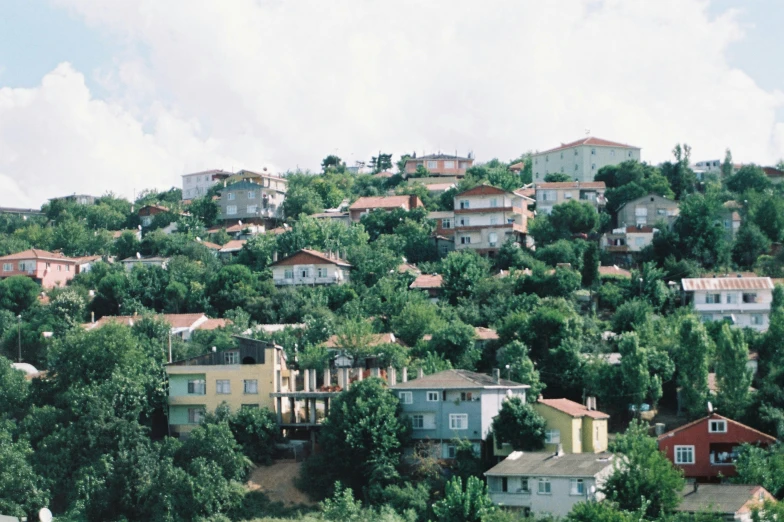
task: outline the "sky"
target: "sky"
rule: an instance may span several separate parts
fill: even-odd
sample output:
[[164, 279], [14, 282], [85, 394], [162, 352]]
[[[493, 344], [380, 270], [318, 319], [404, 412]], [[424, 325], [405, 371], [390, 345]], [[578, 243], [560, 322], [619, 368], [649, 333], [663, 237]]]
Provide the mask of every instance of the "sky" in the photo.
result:
[[784, 156], [784, 40], [780, 36], [784, 10], [781, 0], [559, 0], [555, 3], [527, 0], [329, 0], [111, 0], [4, 0], [0, 26], [0, 206], [36, 207], [53, 197], [76, 193], [133, 196], [143, 190], [180, 186], [182, 174], [215, 168], [282, 171], [319, 168], [322, 157], [335, 153], [351, 164], [379, 153], [473, 153], [478, 161], [507, 160], [591, 135], [642, 147], [642, 159], [653, 164], [668, 160], [676, 142], [692, 145], [692, 161], [722, 158], [729, 147], [736, 162], [774, 163]]

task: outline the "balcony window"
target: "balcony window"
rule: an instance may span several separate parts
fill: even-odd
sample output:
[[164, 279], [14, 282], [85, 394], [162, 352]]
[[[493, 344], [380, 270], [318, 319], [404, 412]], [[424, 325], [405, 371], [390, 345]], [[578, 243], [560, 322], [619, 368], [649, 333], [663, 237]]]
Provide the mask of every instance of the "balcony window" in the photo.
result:
[[751, 324], [757, 326], [759, 326], [763, 325], [763, 318], [762, 314], [752, 314], [751, 317]]
[[498, 238], [498, 237], [497, 233], [489, 233], [488, 238], [489, 246], [493, 247], [497, 246]]
[[497, 208], [498, 206], [498, 202], [497, 198], [492, 198], [490, 201], [490, 207], [493, 208]]
[[188, 408], [188, 424], [200, 424], [204, 417], [204, 408]]
[[722, 420], [711, 420], [709, 423], [709, 433], [727, 433], [727, 425], [726, 421]]
[[398, 397], [402, 405], [403, 404], [412, 404], [413, 402], [413, 397], [412, 392], [399, 392]]
[[187, 386], [187, 393], [194, 395], [206, 395], [206, 384], [205, 380], [201, 379], [194, 379], [188, 381]]
[[570, 495], [577, 495], [581, 496], [585, 494], [584, 483], [584, 479], [570, 479]]
[[452, 223], [450, 218], [443, 218], [441, 224], [441, 228], [446, 229], [451, 229], [452, 227]]
[[236, 194], [232, 192], [229, 192], [227, 195], [227, 200], [231, 201], [235, 200], [236, 196]]
[[459, 218], [459, 225], [464, 227], [466, 226], [470, 226], [470, 218], [466, 217], [463, 217]]
[[11, 263], [4, 263], [3, 266], [3, 271], [6, 272], [13, 271], [13, 264]]
[[239, 351], [229, 351], [224, 353], [224, 364], [231, 365], [235, 364], [239, 364], [240, 360], [239, 359]]
[[705, 303], [708, 304], [720, 304], [721, 302], [721, 294], [717, 293], [708, 293], [707, 295], [706, 293], [706, 298]]
[[686, 465], [695, 464], [694, 451], [694, 446], [675, 446], [674, 450], [675, 452], [675, 464]]
[[450, 430], [468, 430], [468, 414], [450, 414], [449, 416]]
[[227, 215], [236, 215], [237, 213], [237, 206], [235, 205], [227, 205], [226, 210]]
[[733, 293], [729, 293], [727, 294], [726, 295], [726, 303], [729, 304], [736, 304], [738, 303], [738, 299], [737, 294]]
[[460, 204], [460, 209], [469, 209], [470, 207], [470, 201], [468, 200], [461, 200], [459, 206]]
[[560, 443], [560, 429], [550, 429], [546, 430], [545, 439], [545, 443], [552, 444], [556, 444]]
[[247, 199], [255, 199], [256, 197], [256, 191], [248, 191]]
[[460, 396], [460, 400], [463, 401], [471, 401], [473, 400], [473, 396], [472, 392], [461, 392]]
[[471, 242], [471, 237], [469, 236], [463, 236], [459, 239], [461, 240], [461, 244], [470, 244]]
[[258, 394], [258, 379], [247, 379], [243, 381], [244, 383], [244, 394]]
[[521, 485], [519, 490], [517, 492], [528, 493], [530, 492], [529, 480], [527, 477], [523, 477], [519, 480], [521, 481]]
[[216, 394], [231, 394], [230, 380], [216, 380]]
[[751, 303], [755, 303], [759, 302], [758, 297], [756, 293], [743, 293], [742, 300], [743, 298], [743, 303], [749, 304]]
[[309, 267], [305, 267], [307, 268], [300, 268], [299, 273], [299, 277], [304, 279], [312, 277], [311, 276], [311, 272]]
[[248, 205], [246, 208], [246, 213], [252, 215], [257, 213], [258, 207], [257, 205]]
[[317, 271], [317, 276], [320, 278], [324, 278], [328, 277], [328, 272], [327, 268], [318, 268]]
[[709, 456], [711, 465], [730, 465], [736, 462], [738, 455], [738, 447], [731, 443], [715, 443], [709, 445]]

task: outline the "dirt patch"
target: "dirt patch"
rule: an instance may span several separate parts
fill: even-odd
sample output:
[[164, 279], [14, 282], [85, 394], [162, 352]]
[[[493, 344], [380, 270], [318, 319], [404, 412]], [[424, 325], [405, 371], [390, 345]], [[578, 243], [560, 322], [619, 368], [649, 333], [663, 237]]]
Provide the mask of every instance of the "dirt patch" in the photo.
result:
[[306, 494], [298, 489], [294, 484], [295, 478], [299, 475], [301, 463], [294, 460], [279, 460], [268, 466], [258, 466], [253, 468], [247, 486], [250, 491], [259, 490], [265, 493], [272, 502], [281, 502], [287, 505], [303, 504], [308, 505], [315, 505], [315, 502], [310, 501]]

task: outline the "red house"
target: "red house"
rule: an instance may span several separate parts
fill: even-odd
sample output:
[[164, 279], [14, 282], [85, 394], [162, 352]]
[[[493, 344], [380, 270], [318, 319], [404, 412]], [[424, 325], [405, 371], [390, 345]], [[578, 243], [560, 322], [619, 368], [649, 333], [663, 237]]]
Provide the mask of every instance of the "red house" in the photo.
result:
[[705, 482], [712, 482], [717, 480], [719, 476], [726, 477], [736, 475], [734, 462], [739, 448], [743, 443], [765, 446], [775, 443], [775, 438], [723, 416], [714, 413], [708, 416], [675, 429], [658, 437], [658, 446], [668, 459], [684, 471], [685, 477]]

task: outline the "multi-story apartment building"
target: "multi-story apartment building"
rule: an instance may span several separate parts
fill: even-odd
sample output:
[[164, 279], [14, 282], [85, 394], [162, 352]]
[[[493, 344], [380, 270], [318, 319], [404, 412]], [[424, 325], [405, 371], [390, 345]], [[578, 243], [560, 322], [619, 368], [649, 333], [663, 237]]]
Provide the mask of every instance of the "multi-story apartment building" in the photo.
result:
[[768, 277], [736, 277], [693, 278], [682, 279], [682, 288], [684, 292], [689, 294], [695, 311], [704, 321], [725, 320], [735, 327], [747, 327], [761, 331], [767, 330], [774, 286], [772, 280]]
[[461, 157], [456, 155], [440, 154], [434, 154], [417, 157], [415, 152], [414, 155], [406, 161], [405, 168], [405, 174], [408, 175], [415, 173], [420, 166], [425, 168], [432, 176], [449, 176], [462, 177], [466, 175], [466, 170], [472, 166], [474, 161], [473, 155], [470, 152], [467, 157]]
[[95, 204], [96, 197], [94, 196], [84, 194], [80, 195], [76, 194], [66, 196], [54, 198], [50, 198], [51, 203], [52, 202], [60, 200], [67, 202], [74, 203], [81, 205], [91, 205]]
[[221, 190], [220, 203], [221, 218], [226, 222], [237, 222], [241, 220], [247, 222], [271, 224], [283, 218], [283, 204], [287, 190], [288, 180], [265, 173], [261, 174], [245, 171], [241, 171], [224, 182], [226, 186]]
[[535, 183], [536, 208], [538, 213], [550, 214], [553, 206], [573, 200], [585, 201], [589, 202], [597, 208], [597, 211], [606, 204], [604, 195], [606, 186], [604, 182], [585, 182], [578, 181], [574, 182]]
[[635, 160], [640, 161], [640, 148], [629, 145], [592, 137], [588, 137], [545, 151], [532, 154], [533, 167], [532, 165], [534, 183], [543, 181], [546, 175], [558, 173], [565, 174], [577, 181], [586, 182], [591, 182], [602, 167], [610, 165], [616, 165], [629, 160]]
[[679, 214], [679, 203], [670, 199], [652, 193], [630, 201], [619, 208], [617, 214], [617, 223], [619, 227], [623, 227], [640, 226], [645, 227], [654, 225], [661, 221], [671, 225]]
[[271, 265], [274, 284], [278, 286], [301, 285], [329, 285], [349, 282], [351, 265], [339, 257], [337, 253], [323, 253], [315, 250], [303, 249], [292, 255], [283, 259], [276, 261]]
[[0, 264], [3, 268], [0, 272], [0, 279], [20, 275], [32, 278], [44, 288], [62, 287], [77, 274], [77, 260], [67, 257], [60, 253], [54, 253], [36, 249], [31, 249], [1, 257]]
[[222, 180], [226, 179], [233, 174], [216, 168], [211, 170], [187, 174], [182, 175], [182, 200], [189, 200], [204, 196], [212, 187]]
[[233, 411], [243, 408], [254, 408], [265, 407], [275, 411], [275, 402], [270, 394], [288, 390], [289, 378], [284, 352], [280, 346], [262, 341], [238, 337], [238, 348], [213, 352], [168, 364], [165, 368], [169, 379], [168, 418], [171, 434], [177, 436], [187, 436], [202, 420], [207, 411], [211, 412], [225, 402]]
[[[489, 185], [480, 185], [454, 196], [454, 229], [455, 249], [473, 249], [482, 254], [493, 256], [507, 240], [523, 243], [527, 234], [527, 219], [531, 215], [520, 196]], [[440, 225], [444, 227], [445, 222], [442, 216]]]

